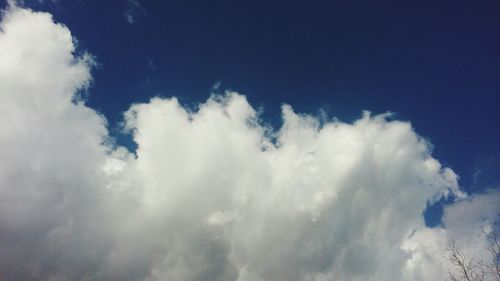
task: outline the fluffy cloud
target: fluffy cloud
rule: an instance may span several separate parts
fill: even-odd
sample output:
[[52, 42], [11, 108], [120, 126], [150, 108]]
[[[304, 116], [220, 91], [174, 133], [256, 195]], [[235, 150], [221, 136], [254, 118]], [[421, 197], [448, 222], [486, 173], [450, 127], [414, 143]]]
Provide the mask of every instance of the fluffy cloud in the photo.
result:
[[[78, 99], [78, 91], [87, 87], [91, 79], [92, 57], [85, 54], [76, 54], [72, 36], [65, 26], [54, 23], [49, 14], [13, 7], [3, 14], [0, 30], [0, 226], [0, 280], [228, 280], [248, 281], [279, 280], [439, 280], [447, 270], [441, 261], [448, 237], [470, 242], [474, 234], [462, 225], [476, 226], [480, 220], [498, 212], [498, 192], [465, 200], [446, 209], [444, 221], [446, 228], [426, 229], [422, 215], [427, 204], [451, 193], [458, 197], [465, 197], [459, 190], [456, 175], [431, 156], [429, 144], [416, 134], [409, 123], [388, 120], [388, 116], [365, 114], [352, 124], [337, 121], [321, 122], [311, 116], [298, 114], [287, 104], [282, 109], [283, 126], [277, 131], [262, 125], [259, 115], [242, 95], [235, 93], [212, 97], [195, 110], [186, 109], [175, 99], [152, 99], [149, 103], [132, 105], [125, 115], [125, 123], [138, 147], [135, 153], [114, 145], [107, 132], [105, 118]], [[478, 209], [480, 204], [491, 207]]]
[[[482, 231], [491, 232], [491, 222], [499, 221], [500, 211], [500, 193], [497, 189], [486, 193], [462, 200], [445, 209], [445, 214], [443, 220], [446, 228], [435, 228], [433, 229], [425, 228], [415, 232], [403, 243], [403, 247], [412, 257], [406, 261], [406, 268], [414, 274], [414, 280], [445, 280], [449, 272], [456, 273], [457, 268], [453, 267], [449, 268], [448, 253], [451, 240], [453, 241], [458, 249], [464, 253], [469, 260], [482, 261], [486, 262], [491, 261], [491, 253], [484, 249], [490, 246]], [[483, 280], [493, 280], [492, 276], [486, 275]], [[497, 224], [496, 232], [500, 234], [500, 229]]]
[[13, 8], [3, 14], [0, 37], [0, 148], [0, 280], [74, 280], [91, 272], [100, 264], [108, 233], [102, 226], [111, 217], [102, 215], [107, 207], [104, 203], [107, 191], [103, 186], [104, 181], [101, 165], [107, 158], [108, 148], [101, 143], [108, 138], [104, 118], [80, 102], [73, 102], [77, 90], [87, 86], [91, 77], [89, 72], [92, 59], [86, 55], [75, 57], [73, 39], [67, 27], [53, 23], [50, 15], [17, 8]]

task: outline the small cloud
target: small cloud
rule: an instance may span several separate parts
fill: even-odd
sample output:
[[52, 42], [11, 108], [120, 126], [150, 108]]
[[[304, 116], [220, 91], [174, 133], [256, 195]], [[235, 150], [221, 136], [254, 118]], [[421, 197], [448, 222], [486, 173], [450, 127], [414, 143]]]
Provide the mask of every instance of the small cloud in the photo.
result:
[[127, 11], [127, 13], [126, 11], [124, 15], [126, 19], [126, 20], [129, 24], [133, 24], [135, 23], [135, 19], [133, 15]]
[[153, 71], [157, 70], [158, 68], [158, 67], [152, 58], [148, 58], [147, 61], [148, 67]]
[[222, 82], [218, 80], [219, 81], [217, 81], [212, 85], [210, 93], [213, 94], [221, 94], [224, 92], [221, 90], [221, 86]]
[[146, 14], [145, 10], [139, 2], [140, 1], [134, 0], [127, 0], [125, 5], [126, 7], [124, 14], [125, 19], [129, 24], [133, 25], [136, 21], [139, 16], [144, 15]]
[[219, 89], [221, 85], [221, 81], [217, 81], [213, 84], [212, 89], [213, 90], [219, 90]]

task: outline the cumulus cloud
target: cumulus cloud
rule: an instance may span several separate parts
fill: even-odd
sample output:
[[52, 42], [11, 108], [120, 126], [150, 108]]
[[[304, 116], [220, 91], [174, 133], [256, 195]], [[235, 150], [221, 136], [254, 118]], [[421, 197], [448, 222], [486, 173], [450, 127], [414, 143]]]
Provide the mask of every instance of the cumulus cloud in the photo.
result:
[[[406, 268], [413, 272], [416, 280], [445, 280], [449, 272], [456, 273], [457, 268], [453, 267], [449, 268], [448, 253], [451, 240], [458, 249], [464, 253], [469, 260], [484, 261], [491, 261], [491, 254], [486, 249], [489, 245], [488, 239], [485, 239], [483, 231], [490, 233], [493, 222], [498, 222], [500, 214], [500, 192], [497, 190], [490, 190], [489, 192], [459, 201], [445, 209], [445, 214], [443, 218], [445, 228], [422, 229], [414, 233], [404, 242], [403, 247], [411, 256], [406, 263]], [[490, 276], [485, 276], [484, 280], [490, 280]], [[499, 233], [500, 229], [495, 229]]]
[[73, 39], [68, 29], [53, 22], [50, 15], [13, 7], [4, 13], [0, 28], [0, 121], [2, 125], [0, 131], [0, 279], [7, 280], [73, 280], [90, 272], [100, 263], [99, 255], [108, 232], [100, 227], [109, 217], [101, 215], [107, 205], [102, 203], [107, 191], [102, 187], [103, 178], [100, 163], [106, 159], [107, 147], [100, 144], [108, 138], [104, 118], [75, 98], [76, 91], [87, 86], [91, 78], [89, 70], [92, 64], [92, 58], [85, 54], [75, 58]]
[[[441, 260], [447, 238], [474, 239], [470, 229], [462, 229], [463, 217], [469, 226], [498, 212], [498, 193], [468, 199], [459, 191], [456, 174], [431, 156], [429, 144], [417, 135], [409, 123], [391, 120], [385, 115], [371, 116], [368, 112], [353, 123], [323, 122], [312, 116], [296, 113], [288, 104], [282, 107], [283, 126], [277, 131], [263, 125], [259, 115], [243, 96], [236, 93], [213, 96], [195, 110], [185, 108], [174, 98], [155, 98], [146, 103], [132, 105], [124, 116], [125, 127], [133, 136], [138, 148], [134, 153], [114, 145], [107, 131], [105, 118], [78, 98], [78, 91], [88, 86], [91, 80], [92, 56], [77, 53], [69, 28], [53, 21], [50, 14], [12, 7], [3, 16], [0, 28], [0, 224], [0, 280], [236, 280], [240, 281], [285, 280], [439, 280], [447, 270]], [[450, 194], [464, 199], [446, 210], [443, 228], [428, 229], [421, 215], [427, 204]], [[485, 209], [476, 207], [485, 204], [491, 207]]]

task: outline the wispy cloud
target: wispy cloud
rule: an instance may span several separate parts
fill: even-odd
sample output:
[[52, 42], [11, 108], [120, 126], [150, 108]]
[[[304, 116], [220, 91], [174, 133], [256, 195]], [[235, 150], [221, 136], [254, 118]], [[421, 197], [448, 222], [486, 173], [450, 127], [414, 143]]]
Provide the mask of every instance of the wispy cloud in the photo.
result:
[[153, 71], [157, 70], [158, 68], [157, 64], [155, 62], [152, 58], [148, 57], [147, 59], [147, 63], [150, 70], [151, 69]]
[[125, 19], [128, 23], [134, 25], [138, 17], [146, 15], [145, 14], [145, 10], [137, 0], [127, 0], [125, 4], [125, 8], [124, 15]]

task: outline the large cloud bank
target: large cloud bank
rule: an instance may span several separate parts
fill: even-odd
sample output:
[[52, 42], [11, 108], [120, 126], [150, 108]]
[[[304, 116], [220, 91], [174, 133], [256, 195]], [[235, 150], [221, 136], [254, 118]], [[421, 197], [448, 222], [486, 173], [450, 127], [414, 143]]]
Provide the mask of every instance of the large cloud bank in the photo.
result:
[[474, 249], [481, 248], [476, 226], [484, 219], [494, 219], [500, 203], [497, 192], [464, 200], [445, 210], [444, 228], [426, 229], [422, 214], [428, 203], [450, 194], [462, 198], [455, 174], [431, 156], [428, 144], [414, 132], [409, 123], [387, 120], [386, 116], [365, 115], [354, 123], [322, 122], [313, 117], [295, 113], [290, 106], [282, 106], [283, 127], [276, 131], [262, 125], [258, 114], [243, 96], [233, 93], [211, 98], [194, 111], [186, 109], [175, 99], [152, 99], [149, 103], [132, 105], [125, 115], [124, 122], [138, 146], [135, 154], [114, 145], [107, 131], [105, 118], [79, 100], [76, 93], [90, 83], [93, 60], [89, 55], [75, 55], [74, 40], [66, 26], [54, 23], [49, 14], [12, 7], [2, 15], [0, 36], [0, 280], [236, 280], [240, 281], [405, 280], [444, 280], [447, 269], [442, 260], [446, 242], [451, 236]]

